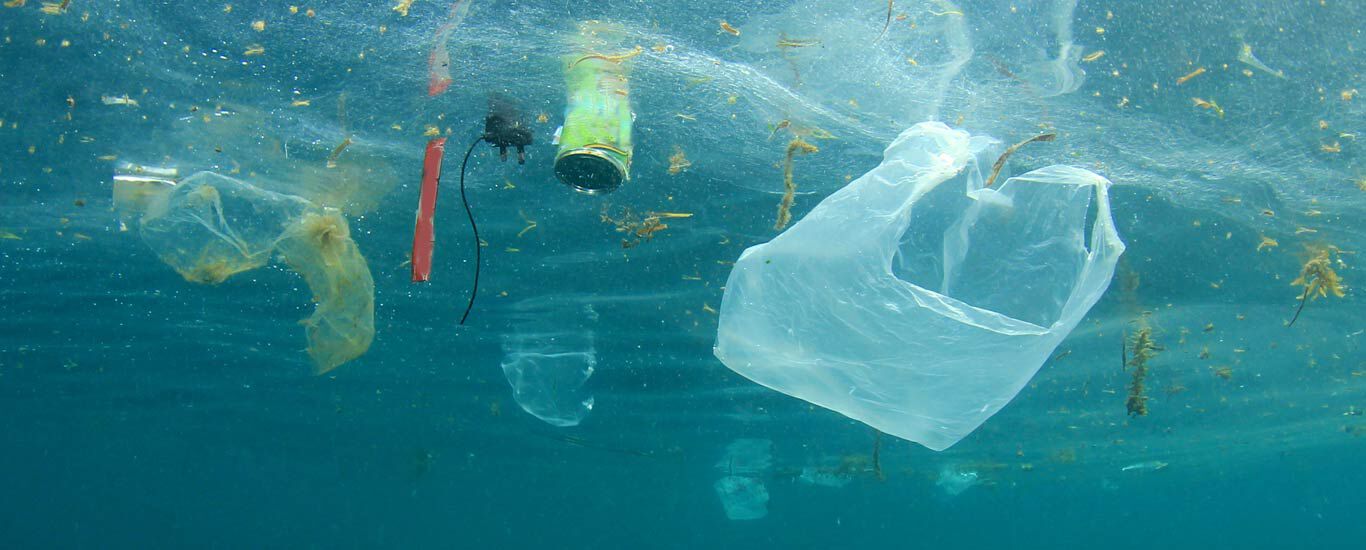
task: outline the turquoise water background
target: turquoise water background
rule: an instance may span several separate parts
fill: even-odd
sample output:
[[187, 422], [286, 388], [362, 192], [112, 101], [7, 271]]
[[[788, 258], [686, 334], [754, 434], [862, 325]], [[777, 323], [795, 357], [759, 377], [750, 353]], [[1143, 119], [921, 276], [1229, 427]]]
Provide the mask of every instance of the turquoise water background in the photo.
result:
[[[887, 2], [475, 2], [450, 43], [455, 83], [446, 95], [427, 98], [427, 53], [450, 4], [416, 0], [405, 18], [384, 2], [236, 3], [72, 1], [64, 13], [48, 14], [34, 1], [0, 11], [0, 546], [11, 548], [281, 547], [694, 548], [700, 547], [1355, 548], [1366, 538], [1366, 415], [1360, 251], [1366, 250], [1365, 96], [1361, 3], [1326, 0], [1282, 2], [895, 2], [884, 38]], [[1128, 250], [1112, 289], [1011, 404], [959, 444], [939, 454], [745, 380], [711, 355], [728, 266], [747, 247], [772, 239], [789, 125], [833, 134], [795, 164], [797, 220], [824, 197], [878, 164], [883, 147], [904, 128], [928, 117], [1011, 143], [1048, 129], [1059, 133], [1056, 143], [1029, 145], [1008, 163], [1013, 174], [1059, 162], [1086, 167], [1111, 179], [1114, 215]], [[349, 223], [376, 282], [376, 341], [362, 358], [315, 377], [299, 322], [314, 309], [304, 281], [279, 262], [216, 285], [191, 285], [161, 261], [111, 207], [111, 179], [119, 162], [217, 171], [291, 191], [290, 170], [320, 166], [347, 135], [355, 141], [341, 156], [373, 163], [378, 204]], [[551, 137], [564, 113], [559, 56], [576, 19], [614, 19], [630, 30], [637, 145], [632, 181], [607, 197], [582, 196], [553, 180]], [[486, 245], [480, 295], [468, 325], [460, 327], [474, 256], [448, 153], [432, 282], [411, 285], [407, 263], [427, 127], [463, 145], [480, 132], [488, 93], [516, 97], [537, 133], [526, 166], [504, 163], [485, 147], [470, 160], [468, 188]], [[554, 427], [521, 410], [500, 366], [516, 341], [553, 333], [591, 351], [597, 366], [582, 390], [594, 406], [576, 427]], [[729, 473], [727, 447], [740, 438], [772, 441], [772, 463], [757, 475], [770, 493], [766, 518], [729, 520], [713, 483]], [[1148, 416], [1127, 416], [1120, 342], [1143, 317], [1164, 349], [1150, 364]], [[1290, 328], [1301, 289], [1292, 285], [1313, 246], [1336, 245], [1347, 296], [1314, 299]], [[602, 215], [622, 209], [692, 213], [631, 249]], [[1045, 69], [1070, 33], [1085, 80], [1071, 90]], [[803, 483], [803, 468], [839, 471], [842, 488]], [[952, 495], [952, 473], [974, 472], [978, 483]], [[778, 49], [775, 37], [820, 40], [820, 45]], [[693, 166], [669, 175], [669, 156], [683, 150]], [[957, 66], [950, 36], [971, 38]], [[106, 105], [101, 98], [127, 96], [139, 106]], [[1266, 69], [1238, 60], [1247, 45]], [[1139, 281], [1134, 293], [1120, 292], [1123, 276]]]

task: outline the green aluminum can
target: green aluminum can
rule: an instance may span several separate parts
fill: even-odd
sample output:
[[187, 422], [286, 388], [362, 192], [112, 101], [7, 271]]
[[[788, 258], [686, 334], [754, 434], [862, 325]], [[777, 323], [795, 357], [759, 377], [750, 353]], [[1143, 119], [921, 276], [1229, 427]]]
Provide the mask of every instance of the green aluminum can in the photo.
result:
[[625, 53], [609, 54], [601, 53], [611, 46], [612, 26], [591, 21], [582, 25], [572, 54], [564, 57], [564, 72], [567, 100], [564, 124], [559, 137], [559, 147], [553, 168], [558, 179], [578, 191], [590, 194], [608, 193], [628, 180], [633, 148], [631, 137], [633, 118], [630, 102], [627, 60], [639, 53], [639, 48]]

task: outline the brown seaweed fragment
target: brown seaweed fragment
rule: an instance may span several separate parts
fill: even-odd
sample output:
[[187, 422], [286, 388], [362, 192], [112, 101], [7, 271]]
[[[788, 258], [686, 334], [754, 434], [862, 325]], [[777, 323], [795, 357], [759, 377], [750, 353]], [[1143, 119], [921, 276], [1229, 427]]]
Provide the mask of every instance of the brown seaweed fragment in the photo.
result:
[[1334, 260], [1341, 261], [1336, 257], [1341, 254], [1340, 250], [1333, 246], [1318, 248], [1311, 248], [1311, 256], [1302, 267], [1299, 277], [1291, 282], [1291, 286], [1303, 286], [1305, 290], [1301, 294], [1299, 307], [1286, 327], [1292, 326], [1298, 318], [1308, 300], [1331, 295], [1341, 298], [1346, 296], [1339, 276], [1333, 268]]
[[1021, 148], [1026, 145], [1033, 142], [1050, 142], [1056, 140], [1056, 133], [1047, 133], [1034, 136], [1009, 147], [1002, 154], [994, 164], [990, 175], [984, 183], [984, 188], [990, 188], [998, 176], [1008, 158]]
[[784, 166], [784, 179], [785, 191], [779, 206], [777, 219], [774, 229], [781, 231], [792, 221], [790, 211], [795, 199], [795, 184], [792, 177], [793, 167], [793, 159], [799, 155], [819, 152], [818, 148], [804, 141], [800, 137], [796, 137], [788, 144]]
[[1126, 351], [1132, 351], [1132, 355], [1126, 353], [1122, 356], [1125, 362], [1125, 367], [1132, 367], [1133, 371], [1126, 403], [1126, 410], [1130, 416], [1146, 416], [1148, 412], [1145, 382], [1148, 371], [1147, 362], [1158, 354], [1161, 349], [1153, 340], [1152, 329], [1144, 324], [1139, 330], [1126, 340]]

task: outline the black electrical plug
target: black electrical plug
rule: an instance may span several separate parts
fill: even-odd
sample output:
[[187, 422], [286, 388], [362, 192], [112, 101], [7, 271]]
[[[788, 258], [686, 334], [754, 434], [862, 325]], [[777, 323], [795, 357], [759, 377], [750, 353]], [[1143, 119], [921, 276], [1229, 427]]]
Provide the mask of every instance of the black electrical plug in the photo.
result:
[[515, 106], [508, 100], [496, 96], [489, 99], [489, 111], [486, 117], [484, 133], [482, 139], [499, 148], [501, 160], [507, 161], [507, 147], [515, 147], [519, 164], [525, 164], [525, 146], [532, 144], [532, 132]]

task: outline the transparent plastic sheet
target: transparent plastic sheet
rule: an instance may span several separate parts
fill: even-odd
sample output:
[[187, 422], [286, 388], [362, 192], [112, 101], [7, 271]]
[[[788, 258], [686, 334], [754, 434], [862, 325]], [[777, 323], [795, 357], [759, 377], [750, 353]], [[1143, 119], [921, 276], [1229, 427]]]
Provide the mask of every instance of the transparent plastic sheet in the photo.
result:
[[772, 457], [773, 441], [766, 439], [751, 439], [744, 438], [735, 440], [727, 446], [726, 451], [714, 467], [728, 475], [764, 475], [772, 468]]
[[501, 367], [513, 391], [513, 398], [523, 410], [549, 424], [559, 427], [577, 426], [592, 410], [594, 399], [581, 388], [593, 374], [597, 361], [592, 332], [559, 331], [543, 332], [525, 326], [504, 339], [504, 356]]
[[769, 495], [765, 485], [757, 479], [745, 476], [726, 476], [714, 482], [714, 489], [721, 501], [728, 520], [750, 520], [761, 519], [767, 516]]
[[992, 189], [982, 189], [983, 173], [997, 142], [932, 122], [912, 126], [886, 148], [883, 164], [821, 202], [810, 214], [773, 240], [744, 251], [731, 272], [722, 302], [715, 353], [729, 368], [761, 384], [856, 419], [882, 431], [942, 451], [963, 438], [1010, 401], [1105, 291], [1124, 247], [1115, 230], [1109, 207], [1106, 179], [1081, 169], [1056, 165], [1014, 177]]
[[349, 233], [349, 227], [345, 219], [335, 212], [308, 212], [289, 227], [278, 248], [288, 266], [302, 275], [314, 295], [313, 299], [317, 306], [310, 318], [304, 321], [308, 342], [308, 353], [322, 373], [362, 355], [369, 348], [374, 336], [374, 283], [367, 264]]
[[763, 480], [769, 473], [772, 467], [773, 441], [766, 439], [741, 438], [731, 442], [714, 467], [725, 475], [714, 483], [714, 488], [728, 518], [732, 520], [746, 520], [761, 519], [767, 515], [769, 495]]
[[318, 373], [324, 373], [365, 353], [373, 339], [374, 285], [368, 266], [350, 236], [347, 221], [334, 211], [323, 209], [299, 197], [262, 190], [242, 181], [209, 172], [199, 172], [174, 185], [165, 182], [115, 181], [114, 198], [125, 218], [137, 218], [141, 237], [159, 257], [191, 283], [219, 284], [233, 275], [265, 265], [277, 250], [291, 268], [302, 275], [313, 293], [317, 308], [305, 323], [309, 352]]

